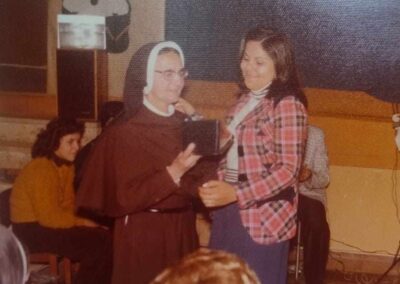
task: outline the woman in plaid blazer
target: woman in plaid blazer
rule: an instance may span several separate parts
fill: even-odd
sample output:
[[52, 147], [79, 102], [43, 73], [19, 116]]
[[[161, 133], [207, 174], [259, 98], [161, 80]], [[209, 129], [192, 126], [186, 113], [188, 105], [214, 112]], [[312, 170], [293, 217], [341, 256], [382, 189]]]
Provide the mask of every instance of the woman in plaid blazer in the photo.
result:
[[306, 99], [300, 87], [296, 70], [293, 50], [286, 36], [264, 27], [258, 27], [249, 31], [242, 42], [240, 65], [242, 76], [242, 94], [237, 103], [228, 113], [226, 121], [228, 131], [232, 134], [234, 142], [220, 165], [218, 173], [219, 179], [207, 182], [198, 190], [205, 205], [214, 209], [212, 213], [213, 220], [210, 243], [210, 247], [235, 253], [244, 259], [256, 272], [262, 283], [286, 283], [287, 260], [289, 241], [296, 233], [296, 216], [298, 196], [298, 175], [301, 167], [307, 132]]

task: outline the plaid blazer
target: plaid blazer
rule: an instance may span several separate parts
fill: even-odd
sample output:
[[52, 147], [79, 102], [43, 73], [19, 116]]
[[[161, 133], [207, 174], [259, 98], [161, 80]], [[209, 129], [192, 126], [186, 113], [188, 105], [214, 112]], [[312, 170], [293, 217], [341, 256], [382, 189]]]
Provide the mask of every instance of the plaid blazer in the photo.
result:
[[[274, 101], [270, 98], [264, 98], [252, 112], [248, 114], [236, 128], [237, 135], [239, 164], [238, 173], [238, 182], [235, 186], [242, 222], [254, 241], [263, 244], [275, 243], [292, 238], [296, 231], [296, 218], [298, 194], [297, 176], [301, 167], [307, 133], [307, 113], [302, 103], [293, 96], [286, 96], [274, 107]], [[227, 116], [227, 123], [231, 121], [235, 113], [239, 111], [250, 99], [250, 95], [243, 95]], [[221, 161], [218, 173], [219, 179], [223, 180], [226, 160]]]

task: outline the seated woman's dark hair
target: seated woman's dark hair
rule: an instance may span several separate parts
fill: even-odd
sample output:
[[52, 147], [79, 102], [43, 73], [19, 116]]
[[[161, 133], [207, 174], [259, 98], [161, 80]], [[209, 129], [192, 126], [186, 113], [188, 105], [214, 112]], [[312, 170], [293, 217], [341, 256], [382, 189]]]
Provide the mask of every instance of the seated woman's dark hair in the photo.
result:
[[79, 122], [75, 119], [67, 118], [54, 118], [47, 124], [46, 129], [42, 130], [37, 136], [36, 140], [32, 148], [31, 154], [32, 158], [41, 157], [46, 157], [50, 158], [53, 154], [60, 146], [60, 140], [63, 136], [74, 133], [78, 133], [83, 136], [84, 130], [84, 123]]

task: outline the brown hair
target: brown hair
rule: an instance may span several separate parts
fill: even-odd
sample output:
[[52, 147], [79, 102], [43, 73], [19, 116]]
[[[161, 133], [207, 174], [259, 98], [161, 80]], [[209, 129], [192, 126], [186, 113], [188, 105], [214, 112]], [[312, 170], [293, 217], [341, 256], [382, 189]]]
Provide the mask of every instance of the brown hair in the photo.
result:
[[184, 284], [188, 283], [207, 284], [258, 284], [260, 283], [256, 275], [242, 259], [235, 255], [227, 252], [203, 248], [185, 257], [177, 264], [165, 270], [150, 283], [153, 284]]
[[[240, 59], [242, 60], [245, 47], [247, 42], [252, 41], [260, 42], [264, 50], [270, 57], [274, 63], [276, 73], [276, 77], [273, 81], [271, 87], [271, 96], [279, 98], [274, 102], [275, 106], [281, 99], [287, 95], [293, 95], [299, 99], [306, 107], [307, 105], [307, 100], [301, 88], [298, 76], [293, 48], [288, 38], [285, 34], [277, 32], [269, 28], [263, 27], [257, 27], [248, 31], [242, 42], [240, 53]], [[241, 82], [242, 89], [245, 89], [243, 83]]]
[[46, 125], [46, 129], [42, 130], [37, 136], [36, 140], [32, 148], [31, 152], [32, 158], [41, 157], [46, 157], [50, 158], [53, 154], [59, 147], [61, 138], [66, 135], [74, 133], [78, 133], [82, 136], [84, 132], [84, 124], [74, 119], [66, 118], [54, 118]]

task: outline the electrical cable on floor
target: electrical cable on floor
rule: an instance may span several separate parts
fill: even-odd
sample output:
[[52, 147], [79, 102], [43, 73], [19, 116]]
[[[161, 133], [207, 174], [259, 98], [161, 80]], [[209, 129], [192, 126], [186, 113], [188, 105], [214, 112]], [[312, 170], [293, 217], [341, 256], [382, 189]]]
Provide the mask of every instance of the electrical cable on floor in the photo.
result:
[[391, 265], [378, 279], [375, 283], [376, 284], [380, 283], [388, 274], [396, 265], [396, 264], [400, 262], [399, 254], [400, 250], [400, 243], [399, 241], [399, 245], [396, 252], [395, 256]]
[[329, 256], [330, 258], [337, 262], [342, 266], [342, 270], [341, 271], [337, 269], [335, 270], [344, 274], [346, 273], [345, 265], [344, 262], [332, 255], [335, 253], [331, 252], [330, 251]]
[[[351, 283], [364, 284], [378, 284], [377, 280], [379, 277], [379, 275], [361, 272], [351, 271], [346, 271], [345, 265], [343, 261], [342, 261], [334, 255], [336, 253], [330, 253], [329, 256], [330, 258], [339, 263], [342, 267], [341, 269], [336, 269], [335, 272], [341, 274], [343, 277], [343, 281], [340, 281], [340, 283], [347, 282]], [[384, 282], [387, 283], [398, 283], [396, 282]], [[328, 280], [327, 283], [331, 283]]]
[[337, 257], [333, 256], [334, 252], [331, 252], [329, 255], [333, 260], [339, 263], [342, 267], [342, 271], [336, 269], [337, 272], [342, 273], [345, 281], [354, 282], [362, 284], [367, 284], [372, 283], [377, 284], [385, 278], [390, 271], [396, 264], [400, 262], [400, 258], [398, 258], [400, 250], [400, 242], [397, 250], [395, 254], [387, 252], [388, 251], [382, 250], [370, 251], [364, 250], [356, 246], [348, 244], [344, 242], [336, 240], [331, 238], [330, 240], [344, 245], [358, 250], [364, 253], [371, 254], [379, 254], [383, 253], [394, 256], [393, 262], [389, 268], [379, 277], [375, 275], [371, 275], [367, 273], [360, 272], [346, 271], [345, 265], [343, 261], [342, 261]]
[[[346, 281], [356, 281], [356, 283], [365, 283], [363, 284], [372, 283], [377, 284], [381, 282], [389, 273], [400, 261], [399, 252], [400, 254], [400, 241], [397, 250], [395, 254], [389, 252], [385, 250], [368, 251], [342, 241], [332, 239], [330, 240], [339, 243], [348, 247], [356, 249], [364, 253], [373, 254], [377, 254], [384, 253], [388, 255], [394, 256], [393, 261], [389, 268], [378, 278], [364, 273], [348, 272], [346, 270], [344, 262], [336, 257], [334, 257], [332, 251], [329, 255], [333, 260], [339, 263], [342, 267], [342, 271], [335, 270], [343, 274]], [[399, 152], [396, 147], [395, 152], [395, 162], [392, 169], [392, 174], [391, 178], [392, 184], [392, 200], [395, 207], [396, 213], [396, 219], [400, 225], [400, 216], [398, 192], [397, 190], [398, 184], [399, 160], [398, 158]], [[392, 104], [393, 114], [400, 113], [399, 106], [398, 104]]]
[[[399, 223], [400, 223], [400, 221], [398, 199], [397, 185], [398, 185], [397, 179], [398, 173], [398, 156], [399, 151], [395, 148], [395, 161], [394, 165], [392, 169], [392, 198], [396, 211], [396, 217]], [[389, 273], [396, 265], [396, 264], [400, 262], [399, 254], [400, 250], [400, 241], [395, 255], [392, 263], [389, 268], [385, 271], [377, 281], [376, 284], [380, 283]], [[392, 104], [393, 111], [394, 115], [395, 113], [399, 113], [398, 105]]]
[[[341, 274], [343, 277], [343, 281], [340, 281], [340, 283], [347, 282], [351, 283], [366, 284], [372, 284], [376, 282], [377, 276], [373, 274], [364, 273], [362, 272], [346, 271], [344, 262], [334, 256], [333, 256], [331, 252], [329, 255], [331, 259], [332, 259], [337, 262], [342, 266], [342, 270], [340, 270], [336, 269], [335, 272]], [[328, 280], [327, 283], [331, 283]]]
[[[343, 261], [333, 255], [335, 254], [331, 252], [330, 254], [329, 252], [329, 257], [340, 264], [342, 268], [340, 269], [342, 270], [336, 269], [335, 268], [335, 272], [339, 273], [339, 274], [343, 275], [343, 280], [347, 282], [355, 282], [355, 280], [357, 277], [357, 272], [350, 271], [346, 271], [345, 265]], [[356, 282], [359, 283], [361, 282]]]

